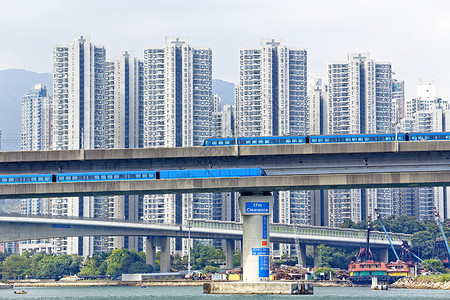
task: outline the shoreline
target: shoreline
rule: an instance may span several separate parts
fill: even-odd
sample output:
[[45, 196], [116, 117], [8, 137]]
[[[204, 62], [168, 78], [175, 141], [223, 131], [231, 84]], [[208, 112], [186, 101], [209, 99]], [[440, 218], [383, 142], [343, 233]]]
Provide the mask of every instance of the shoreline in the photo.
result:
[[444, 282], [428, 281], [420, 280], [417, 278], [410, 277], [406, 277], [400, 279], [391, 285], [392, 288], [416, 289], [427, 289], [446, 290], [450, 290], [450, 281]]
[[[103, 287], [112, 286], [126, 286], [147, 287], [168, 286], [172, 287], [181, 286], [203, 286], [203, 283], [212, 282], [211, 280], [193, 281], [176, 280], [172, 281], [133, 281], [127, 282], [116, 280], [89, 280], [67, 281], [54, 281], [44, 280], [40, 281], [38, 280], [34, 281], [8, 281], [8, 285], [12, 285], [12, 288], [41, 287], [92, 287], [96, 286], [98, 287], [105, 286]], [[352, 286], [350, 282], [344, 281], [296, 281], [299, 282], [311, 283], [316, 287], [348, 287]]]
[[[127, 282], [116, 280], [89, 280], [67, 281], [36, 280], [30, 281], [8, 281], [5, 286], [9, 285], [13, 288], [42, 287], [99, 287], [122, 286], [151, 287], [176, 287], [203, 286], [203, 283], [208, 282], [212, 282], [211, 280], [195, 281], [176, 280], [172, 281], [133, 281]], [[439, 282], [418, 280], [418, 278], [406, 277], [390, 285], [390, 288], [417, 289], [429, 289], [450, 290], [450, 281], [446, 282]], [[357, 285], [353, 285], [348, 281], [305, 281], [301, 280], [296, 282], [312, 283], [314, 287], [361, 287]]]

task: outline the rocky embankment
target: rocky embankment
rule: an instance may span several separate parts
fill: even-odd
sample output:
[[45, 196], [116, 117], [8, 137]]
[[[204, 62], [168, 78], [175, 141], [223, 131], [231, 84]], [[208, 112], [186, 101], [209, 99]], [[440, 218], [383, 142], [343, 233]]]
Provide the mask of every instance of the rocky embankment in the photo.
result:
[[391, 285], [392, 288], [396, 288], [419, 289], [441, 289], [450, 290], [450, 281], [445, 282], [441, 282], [432, 280], [426, 280], [420, 277], [415, 278], [413, 277], [405, 277], [392, 284]]

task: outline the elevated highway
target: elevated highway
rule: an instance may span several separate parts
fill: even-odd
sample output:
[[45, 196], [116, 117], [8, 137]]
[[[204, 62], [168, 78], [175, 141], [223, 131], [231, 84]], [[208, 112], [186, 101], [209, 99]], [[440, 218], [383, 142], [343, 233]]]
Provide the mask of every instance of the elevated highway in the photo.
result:
[[100, 195], [179, 193], [199, 192], [244, 191], [253, 192], [283, 190], [389, 187], [450, 186], [450, 141], [395, 142], [328, 144], [268, 145], [205, 147], [161, 148], [93, 150], [42, 151], [30, 152], [0, 152], [0, 174], [18, 174], [41, 173], [143, 170], [260, 167], [266, 170], [268, 177], [241, 178], [183, 179], [136, 181], [16, 184], [0, 184], [0, 198], [50, 197]]
[[[138, 222], [92, 219], [94, 218], [69, 217], [59, 218], [53, 217], [9, 215], [0, 215], [0, 242], [19, 241], [23, 240], [65, 237], [92, 236], [145, 236], [178, 237], [187, 238], [190, 230], [190, 238], [205, 239], [223, 239], [242, 240], [242, 224], [232, 222], [192, 220], [189, 225], [150, 224]], [[301, 226], [277, 224], [271, 224], [270, 235], [271, 242], [276, 242], [294, 244], [296, 240], [303, 244], [313, 245], [322, 244], [338, 247], [358, 248], [366, 243], [366, 230], [311, 226]], [[389, 248], [389, 243], [384, 232], [371, 231], [371, 248]], [[390, 234], [391, 239], [396, 247], [401, 247], [403, 239], [409, 241], [411, 236], [406, 234]]]

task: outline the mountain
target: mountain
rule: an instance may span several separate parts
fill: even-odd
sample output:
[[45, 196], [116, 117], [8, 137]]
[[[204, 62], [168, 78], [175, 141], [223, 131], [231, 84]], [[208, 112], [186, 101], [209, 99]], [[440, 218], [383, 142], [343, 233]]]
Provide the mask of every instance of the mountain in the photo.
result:
[[234, 105], [235, 103], [235, 84], [231, 82], [229, 82], [217, 79], [213, 79], [213, 80], [212, 86], [213, 94], [216, 94], [220, 96], [222, 101], [222, 106], [225, 105]]
[[4, 151], [20, 150], [21, 146], [21, 105], [22, 97], [36, 84], [45, 84], [51, 95], [52, 91], [52, 74], [48, 73], [39, 73], [17, 69], [8, 69], [0, 71], [0, 119], [1, 141], [0, 149]]

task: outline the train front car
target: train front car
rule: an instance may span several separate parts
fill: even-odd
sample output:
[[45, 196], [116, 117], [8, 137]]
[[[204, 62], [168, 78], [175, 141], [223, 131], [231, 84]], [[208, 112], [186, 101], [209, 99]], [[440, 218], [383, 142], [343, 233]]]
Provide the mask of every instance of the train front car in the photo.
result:
[[409, 141], [419, 141], [438, 140], [450, 140], [450, 132], [433, 132], [431, 133], [409, 133], [408, 135], [409, 137]]
[[163, 170], [159, 171], [161, 179], [181, 179], [204, 178], [226, 178], [241, 177], [262, 176], [266, 176], [266, 172], [261, 168], [239, 168], [235, 169], [203, 169], [181, 170]]

